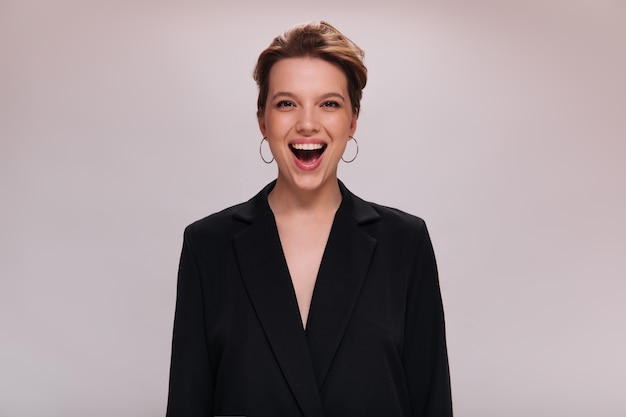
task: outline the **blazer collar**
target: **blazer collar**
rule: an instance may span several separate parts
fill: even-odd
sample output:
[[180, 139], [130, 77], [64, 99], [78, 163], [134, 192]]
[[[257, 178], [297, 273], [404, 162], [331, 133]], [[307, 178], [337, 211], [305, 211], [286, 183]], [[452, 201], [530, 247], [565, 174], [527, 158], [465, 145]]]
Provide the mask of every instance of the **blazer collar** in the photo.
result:
[[253, 198], [236, 209], [233, 217], [250, 225], [234, 237], [234, 244], [243, 282], [277, 361], [297, 401], [305, 416], [323, 416], [323, 411], [319, 393], [340, 343], [363, 285], [377, 241], [362, 229], [361, 225], [376, 221], [380, 216], [370, 205], [354, 195], [339, 181], [343, 200], [336, 214], [318, 273], [305, 332], [302, 326], [296, 298], [273, 215], [266, 198], [274, 185], [275, 181], [268, 185]]
[[[342, 195], [342, 202], [340, 208], [344, 208], [351, 216], [357, 224], [363, 224], [378, 220], [380, 216], [369, 204], [349, 191], [342, 181], [338, 180], [338, 184]], [[271, 210], [267, 201], [268, 196], [275, 185], [276, 179], [263, 188], [259, 193], [247, 202], [240, 205], [233, 215], [235, 218], [248, 223], [252, 223], [259, 216], [271, 214]]]

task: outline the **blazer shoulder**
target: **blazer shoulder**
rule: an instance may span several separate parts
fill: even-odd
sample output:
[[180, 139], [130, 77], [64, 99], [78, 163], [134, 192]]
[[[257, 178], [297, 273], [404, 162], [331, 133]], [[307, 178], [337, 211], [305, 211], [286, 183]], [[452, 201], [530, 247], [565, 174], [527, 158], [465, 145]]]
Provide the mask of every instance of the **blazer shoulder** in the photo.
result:
[[370, 202], [367, 203], [377, 212], [380, 217], [381, 223], [389, 227], [419, 231], [426, 229], [426, 223], [422, 218], [399, 209], [378, 204]]
[[245, 203], [240, 203], [224, 209], [200, 219], [186, 226], [185, 231], [185, 236], [189, 237], [202, 238], [210, 236], [219, 236], [227, 234], [232, 234], [234, 226], [238, 223], [235, 219], [235, 214]]
[[340, 186], [343, 192], [348, 196], [355, 220], [363, 227], [376, 237], [388, 236], [394, 238], [410, 239], [428, 234], [425, 222], [422, 218], [408, 213], [399, 209], [364, 200], [351, 192], [340, 181]]
[[230, 239], [254, 222], [256, 218], [263, 218], [271, 212], [267, 203], [267, 195], [274, 185], [275, 181], [267, 185], [253, 197], [247, 201], [228, 207], [218, 212], [209, 215], [188, 225], [185, 229], [185, 239], [217, 244], [223, 243], [225, 239]]

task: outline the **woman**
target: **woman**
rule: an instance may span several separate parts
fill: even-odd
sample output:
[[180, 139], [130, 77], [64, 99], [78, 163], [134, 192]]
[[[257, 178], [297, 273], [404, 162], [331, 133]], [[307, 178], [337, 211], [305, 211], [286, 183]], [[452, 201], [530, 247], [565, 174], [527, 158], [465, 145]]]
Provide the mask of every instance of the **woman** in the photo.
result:
[[399, 211], [363, 201], [348, 191], [337, 178], [337, 167], [349, 140], [353, 140], [366, 76], [362, 50], [326, 22], [298, 25], [275, 39], [259, 57], [254, 74], [259, 90], [257, 117], [263, 140], [267, 142], [278, 167], [277, 179], [249, 201], [210, 216], [187, 227], [181, 256], [173, 339], [168, 416], [324, 416], [328, 417], [403, 416], [452, 416], [443, 314], [434, 254], [423, 220]]

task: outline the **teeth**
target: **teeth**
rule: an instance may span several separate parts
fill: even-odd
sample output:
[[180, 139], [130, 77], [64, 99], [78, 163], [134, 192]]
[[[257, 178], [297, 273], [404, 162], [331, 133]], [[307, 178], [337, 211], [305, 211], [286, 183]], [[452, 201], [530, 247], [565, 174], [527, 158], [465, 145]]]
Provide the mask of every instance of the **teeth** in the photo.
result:
[[323, 144], [311, 143], [304, 143], [302, 144], [294, 144], [290, 145], [295, 149], [298, 150], [302, 150], [309, 151], [322, 149], [324, 145]]

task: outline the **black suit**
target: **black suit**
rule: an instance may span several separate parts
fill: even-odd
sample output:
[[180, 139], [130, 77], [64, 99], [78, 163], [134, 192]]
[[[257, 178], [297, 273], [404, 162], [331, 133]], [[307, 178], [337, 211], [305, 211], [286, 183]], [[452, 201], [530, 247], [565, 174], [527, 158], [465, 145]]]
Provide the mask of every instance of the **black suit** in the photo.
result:
[[340, 183], [343, 200], [336, 214], [318, 274], [305, 332], [273, 215], [266, 201], [273, 182], [248, 202], [229, 208], [192, 224], [186, 229], [180, 264], [173, 342], [167, 417], [212, 416], [216, 415], [284, 417], [379, 417], [412, 416], [447, 417], [452, 415], [443, 313], [434, 254], [424, 222], [418, 218], [396, 210], [365, 202], [351, 193]]

